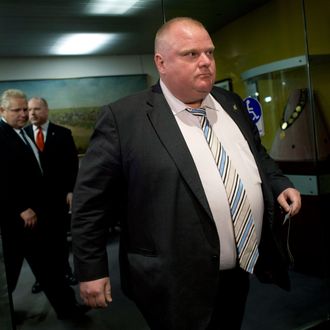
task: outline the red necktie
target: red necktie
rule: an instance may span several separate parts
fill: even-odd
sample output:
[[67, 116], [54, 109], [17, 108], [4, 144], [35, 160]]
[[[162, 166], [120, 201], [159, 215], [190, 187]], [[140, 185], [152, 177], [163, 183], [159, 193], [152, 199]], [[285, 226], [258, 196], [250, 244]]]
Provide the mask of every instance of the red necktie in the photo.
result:
[[36, 138], [36, 143], [38, 147], [39, 150], [42, 151], [43, 151], [44, 147], [44, 138], [42, 130], [41, 126], [40, 128], [39, 126]]

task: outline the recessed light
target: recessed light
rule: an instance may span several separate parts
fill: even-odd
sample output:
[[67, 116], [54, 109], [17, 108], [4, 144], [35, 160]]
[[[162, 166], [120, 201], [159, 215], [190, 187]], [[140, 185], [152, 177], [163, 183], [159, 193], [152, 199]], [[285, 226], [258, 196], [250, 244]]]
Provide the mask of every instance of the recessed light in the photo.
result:
[[102, 48], [103, 46], [116, 38], [116, 34], [106, 33], [74, 33], [65, 35], [58, 40], [53, 48], [52, 54], [61, 55], [80, 55], [89, 54], [97, 50]]
[[93, 1], [88, 4], [86, 8], [86, 10], [89, 14], [110, 15], [120, 15], [124, 14], [132, 8], [139, 0], [96, 0], [98, 1]]

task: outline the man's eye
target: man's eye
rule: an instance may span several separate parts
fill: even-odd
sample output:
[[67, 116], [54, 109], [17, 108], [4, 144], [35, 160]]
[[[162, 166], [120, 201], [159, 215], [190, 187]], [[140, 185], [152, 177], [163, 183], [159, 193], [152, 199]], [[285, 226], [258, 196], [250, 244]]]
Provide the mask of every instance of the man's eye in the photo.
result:
[[26, 108], [16, 108], [14, 109], [9, 109], [9, 111], [17, 113], [23, 111], [23, 112], [27, 112], [29, 110]]
[[213, 57], [214, 53], [214, 52], [215, 51], [211, 50], [207, 52], [207, 54], [209, 57]]

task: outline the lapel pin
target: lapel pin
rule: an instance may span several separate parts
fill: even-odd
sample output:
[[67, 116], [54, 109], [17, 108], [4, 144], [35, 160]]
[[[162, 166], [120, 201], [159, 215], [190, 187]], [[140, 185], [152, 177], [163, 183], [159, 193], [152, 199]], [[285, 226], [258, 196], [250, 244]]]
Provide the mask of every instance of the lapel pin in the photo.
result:
[[238, 110], [237, 105], [235, 103], [233, 106], [233, 110], [235, 111]]

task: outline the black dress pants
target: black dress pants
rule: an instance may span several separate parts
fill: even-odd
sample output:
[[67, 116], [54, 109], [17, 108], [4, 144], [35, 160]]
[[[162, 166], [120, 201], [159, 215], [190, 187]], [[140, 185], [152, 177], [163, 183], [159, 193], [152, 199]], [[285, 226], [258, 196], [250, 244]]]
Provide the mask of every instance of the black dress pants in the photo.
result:
[[245, 306], [249, 289], [249, 274], [238, 267], [237, 268], [230, 270], [219, 271], [219, 284], [214, 311], [212, 315], [210, 323], [206, 330], [239, 330], [241, 327], [244, 315]]
[[28, 228], [16, 227], [14, 232], [11, 230], [4, 230], [3, 233], [4, 256], [6, 261], [7, 276], [8, 286], [11, 293], [15, 290], [24, 258], [27, 261], [33, 273], [40, 283], [47, 298], [57, 314], [63, 314], [72, 309], [77, 303], [74, 290], [66, 283], [64, 275], [64, 269], [62, 260], [56, 252], [56, 248], [50, 245], [55, 242], [50, 239], [48, 235], [44, 233], [37, 228], [30, 229]]

